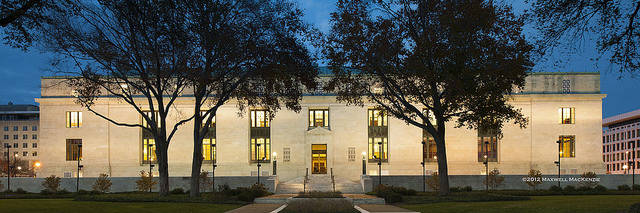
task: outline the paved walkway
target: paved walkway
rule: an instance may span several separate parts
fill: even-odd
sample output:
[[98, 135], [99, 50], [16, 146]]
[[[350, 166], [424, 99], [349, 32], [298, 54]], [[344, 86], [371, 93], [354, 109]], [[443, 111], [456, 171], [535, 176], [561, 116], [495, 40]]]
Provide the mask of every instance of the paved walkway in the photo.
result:
[[228, 211], [225, 213], [268, 213], [282, 206], [282, 204], [249, 204], [233, 210]]
[[391, 205], [387, 205], [369, 204], [364, 204], [360, 205], [356, 205], [358, 206], [362, 209], [368, 212], [374, 213], [375, 212], [386, 212], [388, 213], [393, 212], [414, 212], [414, 211], [406, 209]]

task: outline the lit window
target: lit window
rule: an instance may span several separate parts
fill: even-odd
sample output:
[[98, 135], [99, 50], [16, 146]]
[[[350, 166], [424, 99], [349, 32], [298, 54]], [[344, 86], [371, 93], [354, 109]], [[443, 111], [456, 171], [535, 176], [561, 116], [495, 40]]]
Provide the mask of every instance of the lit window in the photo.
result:
[[384, 138], [377, 137], [373, 138], [369, 138], [369, 144], [368, 142], [369, 150], [369, 160], [372, 161], [376, 162], [381, 159], [383, 160], [381, 161], [387, 161], [388, 157], [388, 143], [387, 138]]
[[[216, 149], [217, 151], [216, 142], [216, 118], [214, 115], [211, 119], [211, 124], [206, 134], [203, 139], [203, 149], [202, 147], [203, 160], [206, 162], [215, 162], [216, 160]], [[206, 122], [209, 118], [211, 116], [207, 115], [206, 116], [206, 111], [201, 111], [201, 115], [204, 116], [202, 122], [202, 126], [204, 126]]]
[[250, 129], [250, 160], [253, 162], [266, 162], [270, 161], [271, 146], [270, 141], [270, 128], [269, 115], [268, 111], [264, 110], [251, 110], [250, 113], [251, 120]]
[[270, 159], [270, 139], [268, 138], [251, 138], [251, 161], [257, 162], [258, 161], [269, 161]]
[[575, 108], [571, 107], [564, 107], [559, 109], [561, 121], [559, 122], [562, 124], [574, 124], [575, 122]]
[[66, 127], [69, 128], [78, 128], [82, 126], [82, 112], [76, 111], [70, 111], [66, 112]]
[[251, 127], [269, 127], [269, 120], [268, 115], [269, 117], [268, 111], [264, 110], [251, 110]]
[[369, 109], [368, 112], [368, 158], [370, 162], [376, 162], [381, 161], [385, 162], [388, 161], [388, 122], [387, 115], [384, 111], [375, 109]]
[[[142, 139], [141, 143], [141, 147], [142, 151], [141, 154], [142, 164], [154, 164], [157, 160], [155, 139], [151, 131], [147, 130], [148, 129], [141, 128]], [[160, 126], [159, 114], [156, 110], [153, 114], [151, 111], [144, 111], [145, 115], [151, 120], [155, 119], [155, 122]], [[150, 128], [149, 124], [144, 116], [141, 116], [141, 125], [145, 127]]]
[[329, 110], [327, 109], [310, 109], [309, 112], [309, 127], [329, 127]]
[[[147, 118], [151, 119], [153, 121], [155, 118], [155, 122], [158, 127], [161, 127], [159, 112], [158, 111], [154, 111], [155, 116], [153, 116], [151, 111], [143, 111]], [[149, 128], [150, 128], [150, 125], [147, 120], [144, 116], [141, 116], [141, 120], [142, 126]]]
[[569, 136], [560, 136], [559, 139], [561, 143], [560, 148], [560, 157], [565, 158], [570, 158], [575, 157], [575, 136], [571, 135]]
[[369, 126], [387, 126], [387, 114], [385, 113], [381, 110], [370, 109], [368, 110]]
[[480, 128], [478, 131], [478, 162], [484, 162], [485, 156], [486, 156], [488, 162], [497, 162], [497, 154], [498, 136], [497, 131]]
[[38, 153], [37, 152], [33, 152], [32, 155], [34, 157], [38, 156]]
[[82, 140], [80, 139], [67, 139], [66, 142], [66, 160], [69, 161], [76, 161], [80, 159], [82, 159]]

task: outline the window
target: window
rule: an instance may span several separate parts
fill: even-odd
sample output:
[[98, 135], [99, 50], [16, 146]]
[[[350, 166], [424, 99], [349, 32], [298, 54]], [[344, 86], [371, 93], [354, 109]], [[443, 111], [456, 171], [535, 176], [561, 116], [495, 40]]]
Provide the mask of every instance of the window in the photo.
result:
[[291, 151], [290, 147], [284, 147], [283, 150], [283, 161], [285, 162], [289, 162], [290, 160]]
[[28, 131], [28, 126], [23, 126], [23, 131]]
[[16, 140], [18, 139], [18, 135], [16, 134], [17, 135], [13, 135], [13, 139]]
[[370, 162], [377, 162], [381, 160], [384, 162], [388, 161], [388, 119], [387, 115], [384, 111], [375, 109], [369, 109], [368, 112], [368, 154], [368, 158]]
[[485, 156], [486, 156], [488, 162], [497, 162], [497, 150], [498, 152], [497, 146], [499, 141], [498, 139], [498, 135], [497, 131], [493, 129], [479, 128], [478, 131], [478, 162], [484, 162]]
[[[217, 151], [216, 142], [216, 118], [214, 115], [211, 119], [211, 124], [205, 136], [204, 136], [202, 144], [203, 144], [202, 152], [203, 154], [203, 160], [210, 163], [212, 162], [216, 162], [216, 149]], [[209, 115], [206, 115], [206, 111], [201, 111], [201, 115], [205, 116], [204, 118], [203, 116], [202, 126], [204, 126], [206, 121], [209, 119]]]
[[13, 148], [18, 148], [18, 143], [14, 143], [13, 146]]
[[32, 126], [32, 131], [37, 131], [37, 126]]
[[67, 139], [66, 142], [66, 160], [69, 161], [77, 161], [82, 158], [82, 139]]
[[[159, 113], [158, 111], [154, 111], [155, 117], [155, 121], [158, 127], [160, 127], [161, 126]], [[150, 128], [149, 124], [146, 119], [142, 116], [141, 117], [141, 121], [142, 125], [148, 128]], [[143, 112], [148, 118], [153, 120], [154, 118], [151, 111], [143, 111]]]
[[24, 157], [28, 156], [28, 151], [27, 153], [26, 151], [22, 153], [23, 158]]
[[82, 126], [82, 112], [76, 111], [70, 111], [66, 112], [66, 127], [69, 128], [78, 128]]
[[[141, 143], [141, 147], [142, 151], [141, 154], [142, 164], [152, 164], [156, 163], [156, 152], [155, 139], [150, 131], [141, 127], [142, 140]], [[150, 119], [154, 119], [159, 126], [159, 114], [156, 110], [153, 114], [151, 111], [144, 111], [145, 115]], [[140, 115], [141, 125], [150, 128], [149, 124], [145, 118], [141, 115]]]
[[32, 155], [34, 157], [38, 156], [38, 153], [37, 152], [33, 152]]
[[4, 131], [9, 131], [9, 127], [8, 126], [4, 126]]
[[32, 148], [37, 148], [38, 144], [37, 146], [37, 143], [32, 143]]
[[423, 134], [423, 154], [424, 162], [435, 162], [437, 161], [436, 157], [437, 151], [437, 149], [434, 137], [426, 130], [424, 129], [422, 130]]
[[18, 126], [13, 126], [13, 131], [18, 131]]
[[575, 157], [575, 137], [576, 136], [573, 135], [569, 136], [560, 136], [559, 139], [561, 143], [560, 148], [560, 157], [565, 158], [570, 158]]
[[309, 112], [309, 127], [329, 127], [329, 110], [327, 109], [310, 109]]
[[33, 140], [37, 139], [37, 135], [35, 134], [33, 134], [32, 137]]
[[9, 139], [9, 135], [4, 135], [4, 137], [2, 137], [6, 140], [7, 140]]
[[24, 140], [28, 139], [28, 135], [27, 134], [23, 134], [22, 140], [23, 139]]
[[354, 147], [348, 147], [348, 151], [347, 155], [348, 157], [348, 161], [355, 161], [356, 157], [356, 148]]
[[270, 150], [271, 146], [270, 139], [270, 135], [269, 112], [266, 110], [251, 110], [250, 113], [250, 160], [253, 162], [266, 162], [270, 161]]
[[22, 149], [23, 148], [28, 148], [28, 143], [23, 143]]
[[561, 118], [561, 124], [574, 124], [575, 122], [575, 108], [571, 107], [564, 107], [559, 109]]

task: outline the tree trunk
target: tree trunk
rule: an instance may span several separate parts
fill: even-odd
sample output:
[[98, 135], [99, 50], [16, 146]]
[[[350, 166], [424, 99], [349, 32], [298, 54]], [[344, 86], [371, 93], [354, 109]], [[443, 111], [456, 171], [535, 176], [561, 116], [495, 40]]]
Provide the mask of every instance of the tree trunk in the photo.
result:
[[196, 104], [196, 113], [194, 121], [193, 137], [194, 147], [192, 161], [192, 166], [190, 186], [190, 197], [194, 198], [200, 196], [200, 173], [202, 162], [202, 141], [200, 135], [201, 126], [202, 122], [202, 118], [199, 114], [200, 110], [198, 104]]
[[161, 141], [158, 141], [156, 144], [157, 147], [156, 152], [158, 162], [159, 180], [159, 195], [162, 196], [167, 196], [169, 191], [169, 186], [168, 163], [168, 146], [165, 140]]
[[437, 159], [439, 179], [439, 195], [442, 196], [448, 195], [450, 192], [448, 174], [447, 160], [445, 142], [445, 129], [443, 124], [442, 127], [439, 127], [439, 131], [437, 131], [437, 135], [434, 139], [436, 143], [437, 153]]

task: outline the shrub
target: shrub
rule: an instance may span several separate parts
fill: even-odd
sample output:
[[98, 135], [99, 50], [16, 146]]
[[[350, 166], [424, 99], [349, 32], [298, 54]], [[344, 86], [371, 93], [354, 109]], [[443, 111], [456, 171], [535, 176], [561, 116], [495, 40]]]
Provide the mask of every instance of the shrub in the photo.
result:
[[633, 190], [640, 190], [640, 185], [638, 184], [634, 184], [632, 187]]
[[640, 213], [640, 203], [636, 203], [632, 205], [631, 205], [628, 211], [628, 213]]
[[607, 188], [601, 185], [598, 185], [594, 187], [593, 190], [594, 191], [599, 192], [603, 192], [607, 191]]
[[630, 185], [623, 184], [625, 185], [621, 185], [617, 186], [617, 189], [621, 191], [628, 191], [632, 189], [628, 186]]
[[217, 188], [217, 192], [219, 192], [225, 195], [230, 196], [235, 196], [239, 194], [239, 191], [237, 190], [231, 189], [229, 185], [227, 184], [223, 184], [225, 185], [218, 185]]
[[256, 183], [251, 186], [250, 191], [254, 196], [255, 197], [261, 197], [266, 196], [270, 194], [271, 194], [263, 184], [260, 184]]
[[439, 176], [437, 172], [433, 172], [431, 176], [426, 179], [426, 183], [429, 188], [434, 191], [439, 191]]
[[[398, 192], [404, 191], [401, 189], [406, 189], [402, 187], [398, 187], [388, 186], [380, 184], [374, 190], [375, 195], [378, 197], [384, 198], [386, 203], [390, 203], [401, 202], [402, 200], [402, 194]], [[396, 188], [395, 190], [394, 192], [394, 188]]]
[[237, 194], [239, 200], [243, 201], [252, 202], [255, 198], [260, 197], [262, 197], [271, 194], [266, 188], [263, 184], [261, 184], [255, 183], [257, 184], [253, 184], [250, 188], [239, 187], [234, 190], [230, 190], [228, 193], [232, 194]]
[[17, 188], [15, 192], [13, 193], [20, 194], [26, 194], [27, 193], [24, 189], [20, 188]]
[[503, 183], [504, 179], [505, 178], [501, 176], [499, 170], [495, 169], [491, 171], [490, 171], [488, 175], [488, 181], [486, 178], [483, 182], [484, 184], [489, 186], [492, 190], [494, 190], [499, 187]]
[[562, 188], [561, 187], [556, 185], [552, 185], [549, 189], [549, 191], [556, 192], [561, 192], [562, 190]]
[[576, 187], [571, 185], [567, 185], [563, 190], [563, 191], [568, 192], [574, 192], [576, 191]]
[[50, 176], [45, 178], [42, 184], [42, 185], [45, 189], [43, 190], [47, 192], [45, 193], [56, 193], [60, 190], [59, 189], [61, 178], [59, 177], [54, 176], [56, 175], [52, 175]]
[[589, 180], [597, 178], [597, 177], [596, 173], [592, 172], [586, 172], [582, 174], [581, 173], [581, 178], [586, 178], [586, 180], [578, 183], [579, 184], [579, 188], [588, 188], [590, 189], [598, 185], [598, 182], [594, 180]]
[[474, 190], [473, 189], [471, 186], [466, 186], [461, 189], [466, 192], [470, 192]]
[[1, 192], [4, 187], [4, 184], [3, 186], [1, 179], [0, 182], [0, 190]]
[[149, 176], [145, 171], [141, 171], [140, 174], [140, 179], [136, 181], [136, 189], [141, 192], [144, 192], [149, 191], [154, 188], [157, 183], [157, 181], [154, 181], [152, 176], [149, 172]]
[[185, 192], [183, 188], [176, 188], [172, 190], [171, 189], [170, 194], [185, 194]]
[[201, 171], [199, 178], [200, 187], [200, 191], [203, 192], [205, 192], [212, 189], [212, 181], [209, 177], [208, 179], [208, 172], [206, 171]]
[[106, 174], [100, 174], [98, 178], [96, 180], [92, 187], [93, 190], [99, 192], [103, 193], [111, 191], [110, 190], [111, 185], [112, 187], [112, 183], [108, 177], [108, 175]]
[[542, 182], [542, 173], [538, 170], [531, 169], [528, 174], [526, 183], [534, 190], [536, 190], [537, 185], [541, 184]]

